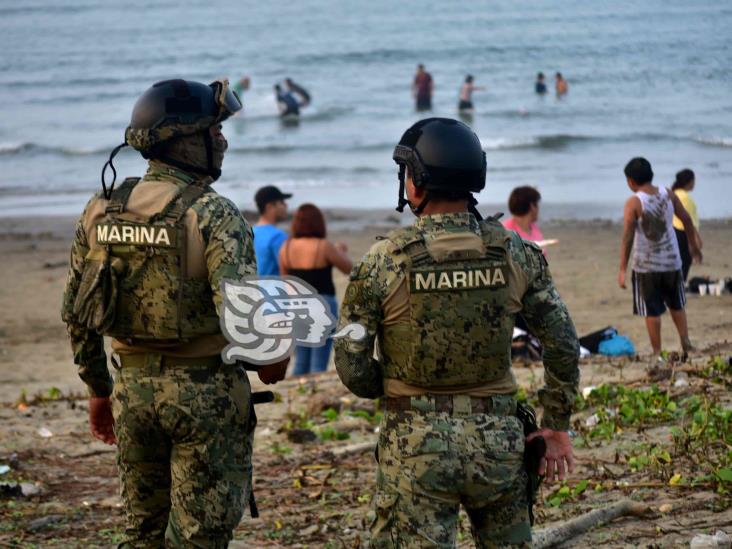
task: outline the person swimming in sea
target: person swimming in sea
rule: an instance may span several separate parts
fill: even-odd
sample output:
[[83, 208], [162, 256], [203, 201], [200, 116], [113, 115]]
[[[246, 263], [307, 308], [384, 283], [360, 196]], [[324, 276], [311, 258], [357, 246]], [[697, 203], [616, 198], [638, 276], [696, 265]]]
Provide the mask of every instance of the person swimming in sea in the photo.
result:
[[282, 119], [293, 119], [299, 117], [300, 111], [300, 104], [293, 94], [289, 91], [283, 90], [280, 84], [275, 84], [274, 87], [276, 101], [279, 112]]
[[486, 89], [483, 87], [478, 87], [473, 84], [474, 78], [472, 75], [467, 75], [464, 82], [461, 87], [459, 96], [458, 111], [461, 116], [471, 116], [474, 112], [474, 106], [472, 100], [472, 93], [475, 91], [480, 91]]
[[307, 90], [302, 87], [289, 78], [286, 78], [284, 81], [286, 88], [287, 86], [288, 91], [295, 95], [298, 102], [300, 108], [304, 107], [310, 104], [311, 100], [311, 97]]

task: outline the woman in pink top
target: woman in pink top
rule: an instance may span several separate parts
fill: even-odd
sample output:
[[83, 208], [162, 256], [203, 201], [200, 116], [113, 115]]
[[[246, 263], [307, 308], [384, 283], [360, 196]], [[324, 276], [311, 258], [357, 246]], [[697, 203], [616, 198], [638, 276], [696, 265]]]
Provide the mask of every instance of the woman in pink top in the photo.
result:
[[513, 214], [511, 218], [503, 222], [505, 228], [515, 231], [525, 240], [532, 241], [540, 241], [545, 239], [537, 224], [539, 213], [539, 203], [542, 197], [536, 188], [528, 186], [515, 187], [510, 195], [508, 203], [509, 211]]

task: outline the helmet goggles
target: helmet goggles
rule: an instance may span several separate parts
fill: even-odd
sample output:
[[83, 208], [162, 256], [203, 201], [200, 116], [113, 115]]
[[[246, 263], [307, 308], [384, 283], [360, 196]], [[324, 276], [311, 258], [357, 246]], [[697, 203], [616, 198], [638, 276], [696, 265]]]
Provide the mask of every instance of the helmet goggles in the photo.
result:
[[208, 85], [213, 89], [214, 97], [219, 113], [216, 119], [217, 123], [222, 122], [242, 109], [243, 105], [236, 92], [231, 89], [227, 79], [219, 79]]

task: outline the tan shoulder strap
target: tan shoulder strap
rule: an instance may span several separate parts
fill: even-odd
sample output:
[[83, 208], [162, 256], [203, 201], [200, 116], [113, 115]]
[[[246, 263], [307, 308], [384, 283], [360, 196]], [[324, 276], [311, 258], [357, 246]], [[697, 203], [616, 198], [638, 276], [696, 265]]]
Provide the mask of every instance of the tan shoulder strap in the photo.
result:
[[125, 208], [130, 196], [130, 194], [141, 178], [137, 177], [130, 177], [125, 179], [121, 185], [113, 191], [108, 204], [105, 210], [105, 214], [114, 217], [124, 212]]

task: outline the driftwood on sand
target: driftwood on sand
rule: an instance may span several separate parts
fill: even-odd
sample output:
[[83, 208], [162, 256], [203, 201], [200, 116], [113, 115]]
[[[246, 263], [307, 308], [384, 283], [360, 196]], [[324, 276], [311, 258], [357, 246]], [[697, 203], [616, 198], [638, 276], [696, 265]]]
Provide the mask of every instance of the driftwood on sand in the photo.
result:
[[546, 549], [565, 542], [583, 533], [591, 528], [606, 524], [617, 518], [624, 516], [632, 516], [641, 517], [648, 516], [652, 512], [649, 506], [626, 499], [604, 508], [594, 510], [562, 523], [543, 529], [534, 532], [532, 536], [534, 549]]

